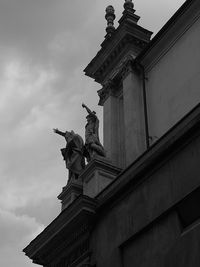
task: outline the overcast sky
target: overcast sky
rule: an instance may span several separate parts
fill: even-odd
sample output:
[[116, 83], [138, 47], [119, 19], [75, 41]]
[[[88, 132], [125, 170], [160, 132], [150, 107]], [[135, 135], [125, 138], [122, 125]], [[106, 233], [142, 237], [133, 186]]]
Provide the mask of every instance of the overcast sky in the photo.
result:
[[[98, 116], [102, 119], [102, 108], [97, 106], [98, 100], [96, 91], [101, 87], [93, 81], [85, 76], [83, 70], [96, 54], [105, 35], [106, 22], [104, 18], [106, 5], [112, 4], [116, 11], [116, 26], [123, 10], [124, 0], [0, 0], [0, 127], [1, 131], [0, 148], [0, 261], [1, 267], [30, 267], [36, 266], [21, 252], [24, 247], [60, 213], [60, 204], [56, 197], [65, 185], [67, 180], [67, 172], [59, 150], [66, 144], [63, 138], [53, 134], [52, 128], [57, 127], [62, 130], [73, 130], [84, 137], [85, 113], [80, 104], [84, 102], [97, 112]], [[136, 15], [141, 16], [140, 25], [156, 33], [182, 4], [185, 0], [135, 0]]]

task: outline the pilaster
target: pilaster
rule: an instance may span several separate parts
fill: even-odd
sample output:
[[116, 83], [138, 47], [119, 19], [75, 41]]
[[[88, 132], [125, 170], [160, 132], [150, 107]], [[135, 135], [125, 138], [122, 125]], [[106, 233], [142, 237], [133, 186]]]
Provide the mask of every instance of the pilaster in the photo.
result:
[[104, 147], [106, 151], [108, 158], [113, 162], [111, 163], [122, 169], [125, 165], [124, 139], [124, 121], [123, 116], [124, 118], [123, 109], [124, 111], [123, 104], [122, 85], [119, 79], [117, 82], [109, 80], [109, 81], [105, 83], [102, 89], [98, 91], [100, 99], [99, 104], [104, 106], [103, 115], [103, 122], [104, 130], [103, 134], [104, 140]]
[[136, 65], [134, 66], [130, 60], [124, 68], [122, 79], [123, 87], [124, 111], [125, 138], [126, 165], [128, 165], [132, 162], [145, 151], [146, 147], [146, 134], [145, 123], [144, 104], [144, 100], [142, 79], [142, 75], [138, 70]]

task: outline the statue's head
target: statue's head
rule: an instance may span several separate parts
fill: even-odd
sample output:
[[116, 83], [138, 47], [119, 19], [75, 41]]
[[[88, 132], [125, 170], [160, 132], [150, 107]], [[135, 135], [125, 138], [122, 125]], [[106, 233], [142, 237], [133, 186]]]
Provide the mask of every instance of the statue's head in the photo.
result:
[[75, 134], [73, 130], [69, 132], [70, 131], [67, 131], [65, 133], [65, 138], [68, 140], [66, 141], [70, 141], [73, 137]]

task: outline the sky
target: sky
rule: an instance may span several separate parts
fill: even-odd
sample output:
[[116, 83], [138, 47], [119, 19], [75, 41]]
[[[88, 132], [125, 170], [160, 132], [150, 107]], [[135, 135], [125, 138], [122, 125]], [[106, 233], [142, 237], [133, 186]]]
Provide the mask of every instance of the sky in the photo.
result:
[[[98, 107], [98, 96], [96, 92], [102, 87], [84, 75], [83, 70], [97, 53], [104, 38], [106, 25], [105, 17], [105, 8], [110, 4], [114, 6], [116, 15], [115, 26], [117, 26], [123, 10], [124, 0], [0, 0], [0, 128], [1, 132], [0, 145], [0, 259], [0, 267], [36, 267], [21, 250], [59, 214], [61, 206], [57, 197], [66, 183], [68, 174], [59, 149], [65, 146], [65, 140], [53, 133], [52, 128], [58, 128], [62, 130], [73, 130], [84, 138], [84, 129], [86, 112], [81, 106], [82, 102], [86, 103], [91, 109], [96, 111], [100, 119], [101, 133], [102, 131], [102, 107]], [[141, 16], [139, 25], [148, 29], [156, 34], [167, 21], [183, 3], [185, 0], [134, 0], [137, 15]]]

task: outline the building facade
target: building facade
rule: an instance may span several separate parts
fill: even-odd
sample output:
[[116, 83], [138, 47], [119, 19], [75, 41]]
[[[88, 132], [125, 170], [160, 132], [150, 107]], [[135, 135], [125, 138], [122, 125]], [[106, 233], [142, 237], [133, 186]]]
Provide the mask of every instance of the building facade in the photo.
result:
[[129, 267], [133, 266], [146, 267], [165, 267], [169, 266], [196, 267], [200, 265], [200, 212], [198, 206], [200, 198], [200, 92], [199, 88], [200, 80], [200, 0], [187, 0], [158, 33], [152, 40], [151, 32], [138, 25], [139, 16], [135, 14], [134, 5], [131, 0], [126, 0], [124, 4], [124, 11], [118, 26], [115, 30], [113, 22], [115, 18], [113, 6], [109, 6], [106, 10], [107, 25], [105, 38], [98, 53], [84, 70], [85, 74], [100, 84], [102, 88], [98, 91], [99, 97], [99, 104], [103, 106], [104, 116], [104, 147], [108, 153], [107, 158], [94, 158], [87, 166], [81, 175], [79, 180], [64, 187], [59, 197], [62, 203], [62, 211], [54, 221], [24, 249], [25, 254], [37, 264], [47, 267], [87, 266], [106, 267], [114, 266], [119, 267]]

